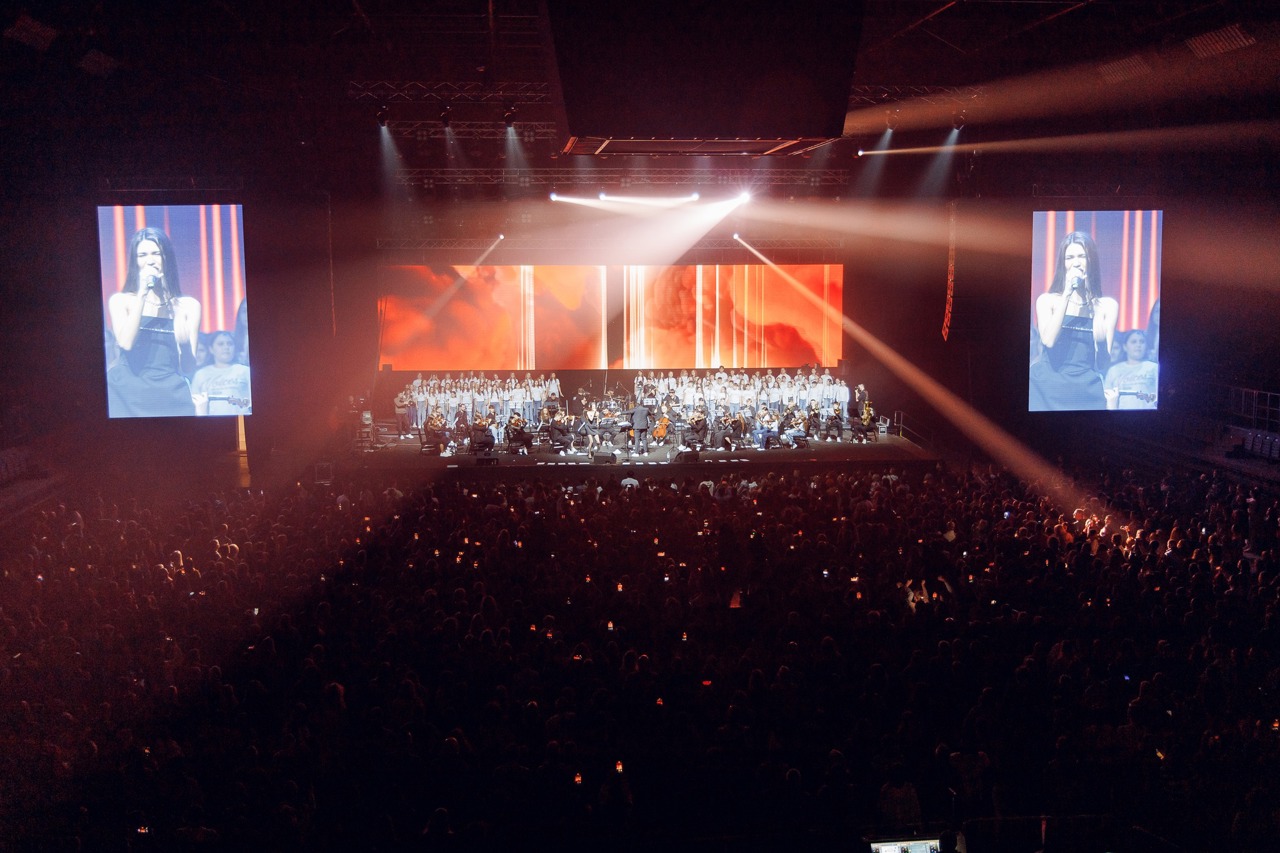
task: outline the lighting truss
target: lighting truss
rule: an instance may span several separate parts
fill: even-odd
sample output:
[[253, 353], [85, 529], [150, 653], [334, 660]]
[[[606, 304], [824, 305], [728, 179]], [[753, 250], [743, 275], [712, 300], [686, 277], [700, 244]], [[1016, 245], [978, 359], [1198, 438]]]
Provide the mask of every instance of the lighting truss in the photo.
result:
[[[393, 138], [425, 140], [432, 139], [443, 139], [447, 136], [445, 122], [438, 120], [390, 120], [387, 126]], [[448, 125], [455, 138], [469, 140], [499, 140], [506, 138], [506, 126], [500, 122], [490, 121], [461, 121], [451, 118]], [[521, 140], [558, 140], [557, 125], [553, 122], [532, 122], [516, 121], [513, 126]]]
[[586, 155], [590, 156], [613, 155], [694, 156], [732, 156], [773, 157], [803, 154], [833, 143], [839, 139], [826, 137], [748, 138], [647, 138], [582, 137], [572, 136], [561, 151], [567, 155]]
[[165, 192], [188, 191], [240, 191], [244, 189], [243, 177], [233, 176], [179, 174], [131, 175], [122, 175], [108, 176], [101, 179], [102, 190], [114, 192]]
[[848, 186], [853, 176], [850, 169], [728, 169], [653, 167], [641, 169], [623, 166], [611, 167], [596, 166], [588, 170], [570, 167], [515, 169], [493, 168], [405, 168], [397, 171], [397, 183], [410, 186], [514, 186], [543, 188], [581, 186], [667, 187], [673, 186], [710, 188], [716, 186], [747, 187], [780, 186], [784, 187], [831, 188]]
[[1041, 198], [1083, 198], [1113, 196], [1137, 196], [1151, 194], [1151, 189], [1137, 186], [1129, 187], [1122, 184], [1082, 183], [1033, 183], [1031, 190], [1032, 197]]
[[863, 85], [852, 87], [848, 101], [849, 109], [872, 107], [904, 101], [933, 105], [968, 105], [980, 100], [986, 95], [985, 86], [943, 87], [939, 86], [887, 85]]
[[445, 81], [385, 81], [349, 81], [346, 95], [353, 100], [403, 103], [486, 104], [490, 103], [528, 105], [552, 103], [551, 83], [506, 81], [493, 83]]

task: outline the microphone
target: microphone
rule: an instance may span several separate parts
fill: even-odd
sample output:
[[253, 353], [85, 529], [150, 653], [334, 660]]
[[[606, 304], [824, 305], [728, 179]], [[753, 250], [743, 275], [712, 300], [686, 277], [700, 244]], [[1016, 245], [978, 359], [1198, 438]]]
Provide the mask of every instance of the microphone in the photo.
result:
[[144, 284], [147, 289], [155, 289], [162, 281], [162, 277], [151, 273], [147, 273], [144, 278]]

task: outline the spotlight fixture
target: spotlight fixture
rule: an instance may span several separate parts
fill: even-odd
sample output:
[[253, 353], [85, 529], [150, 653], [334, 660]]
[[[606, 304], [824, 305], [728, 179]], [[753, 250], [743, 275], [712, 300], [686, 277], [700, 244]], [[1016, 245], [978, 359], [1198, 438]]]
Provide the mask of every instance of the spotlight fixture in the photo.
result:
[[374, 115], [380, 128], [386, 128], [389, 117], [389, 108], [385, 105], [380, 105]]
[[748, 191], [744, 191], [738, 195], [738, 203], [748, 203], [751, 199], [751, 195]]
[[896, 109], [891, 109], [886, 111], [886, 126], [888, 130], [892, 131], [896, 129], [899, 117], [899, 111]]
[[952, 125], [954, 130], [961, 130], [965, 126], [966, 120], [966, 112], [963, 108], [953, 114], [952, 119]]
[[505, 109], [503, 116], [503, 121], [506, 128], [512, 128], [514, 124], [517, 112], [517, 108], [514, 106], [510, 106]]
[[450, 127], [451, 113], [451, 108], [446, 106], [442, 110], [439, 116], [439, 119], [444, 129], [448, 129]]

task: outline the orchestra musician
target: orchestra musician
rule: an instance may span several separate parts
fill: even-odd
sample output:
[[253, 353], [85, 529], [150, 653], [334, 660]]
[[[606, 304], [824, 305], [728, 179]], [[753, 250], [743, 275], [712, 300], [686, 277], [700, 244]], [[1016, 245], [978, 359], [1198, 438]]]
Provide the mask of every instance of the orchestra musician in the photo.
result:
[[862, 403], [860, 415], [853, 421], [854, 439], [866, 443], [868, 439], [876, 437], [876, 431], [873, 426], [875, 415], [873, 406], [870, 400], [866, 399]]
[[547, 426], [547, 433], [552, 449], [560, 455], [564, 455], [568, 452], [573, 452], [573, 440], [571, 430], [563, 413], [557, 412], [551, 419]]
[[709, 426], [710, 440], [710, 447], [719, 450], [728, 450], [733, 448], [732, 438], [733, 428], [737, 421], [726, 412], [715, 419], [714, 423]]
[[423, 427], [422, 436], [422, 450], [434, 450], [438, 453], [443, 454], [449, 439], [448, 430], [444, 416], [437, 408], [427, 417]]
[[832, 403], [824, 421], [822, 439], [829, 442], [834, 439], [837, 443], [842, 441], [844, 422], [841, 412], [841, 405], [838, 403]]
[[480, 452], [491, 451], [496, 445], [496, 439], [492, 426], [488, 421], [488, 417], [481, 417], [476, 420], [471, 429], [471, 446], [472, 452]]
[[539, 430], [545, 430], [559, 411], [559, 407], [557, 403], [554, 405], [545, 405], [540, 408], [539, 413]]
[[[620, 419], [616, 401], [612, 398], [606, 397], [600, 405], [598, 424], [601, 445], [607, 445], [612, 449], [619, 431]], [[622, 436], [626, 436], [625, 430]]]
[[666, 444], [669, 439], [672, 426], [671, 408], [668, 402], [664, 401], [660, 404], [658, 416], [652, 430], [652, 437], [657, 444]]
[[477, 418], [476, 424], [485, 426], [492, 436], [494, 446], [505, 441], [505, 423], [498, 413], [498, 405], [490, 403], [482, 416]]
[[706, 447], [708, 439], [708, 427], [706, 410], [696, 409], [689, 417], [689, 438], [686, 443], [695, 450], [700, 450]]
[[806, 430], [806, 436], [814, 440], [818, 440], [822, 435], [824, 424], [824, 420], [819, 401], [815, 398], [811, 403], [807, 417]]
[[453, 435], [462, 437], [468, 439], [471, 431], [469, 414], [465, 405], [459, 404], [455, 413], [453, 422], [451, 426]]
[[750, 406], [744, 406], [738, 413], [739, 428], [738, 431], [741, 441], [748, 444], [753, 442], [753, 432], [756, 427], [756, 418], [754, 409]]
[[798, 439], [804, 438], [806, 434], [806, 427], [807, 419], [803, 412], [796, 406], [791, 406], [785, 413], [779, 439], [782, 444], [789, 447], [798, 447], [801, 443]]
[[522, 455], [528, 455], [533, 445], [533, 436], [526, 428], [526, 422], [522, 415], [513, 411], [509, 417], [506, 426], [506, 432], [508, 443], [508, 450], [513, 453], [518, 453]]
[[752, 434], [758, 450], [764, 450], [768, 448], [769, 438], [778, 439], [778, 417], [770, 407], [762, 406], [757, 417], [757, 425]]

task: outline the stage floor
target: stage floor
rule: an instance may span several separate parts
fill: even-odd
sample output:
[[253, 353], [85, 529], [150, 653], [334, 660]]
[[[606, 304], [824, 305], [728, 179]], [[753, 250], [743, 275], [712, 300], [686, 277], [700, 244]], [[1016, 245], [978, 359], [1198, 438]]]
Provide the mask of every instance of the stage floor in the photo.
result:
[[675, 444], [653, 445], [646, 455], [623, 450], [559, 455], [547, 445], [538, 445], [527, 455], [509, 453], [504, 447], [487, 454], [473, 454], [466, 450], [443, 456], [423, 449], [419, 440], [388, 436], [378, 430], [379, 437], [368, 447], [357, 449], [340, 467], [352, 466], [367, 473], [398, 474], [412, 478], [464, 472], [480, 476], [494, 471], [504, 478], [517, 477], [604, 475], [642, 479], [647, 476], [680, 476], [697, 471], [699, 477], [739, 470], [819, 471], [834, 468], [933, 465], [939, 457], [899, 436], [885, 435], [864, 444], [846, 439], [839, 442], [811, 441], [803, 448], [779, 447], [761, 451], [748, 446], [733, 450], [680, 451]]

